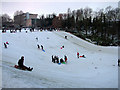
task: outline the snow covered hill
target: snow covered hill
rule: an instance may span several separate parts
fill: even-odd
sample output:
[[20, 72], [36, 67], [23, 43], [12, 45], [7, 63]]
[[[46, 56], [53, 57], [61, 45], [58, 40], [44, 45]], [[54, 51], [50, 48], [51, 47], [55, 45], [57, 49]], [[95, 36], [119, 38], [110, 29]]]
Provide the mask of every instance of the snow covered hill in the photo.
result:
[[[51, 32], [47, 31], [37, 32], [39, 31], [25, 33], [25, 31], [23, 28], [22, 32], [17, 31], [17, 33], [9, 33], [9, 31], [6, 32], [8, 33], [2, 33], [2, 64], [0, 67], [0, 69], [2, 65], [2, 86], [4, 88], [117, 88], [118, 86], [118, 69], [117, 62], [118, 56], [117, 51], [118, 53], [117, 47], [107, 47], [97, 46], [87, 42], [69, 33], [61, 31], [55, 31]], [[25, 57], [24, 65], [32, 67], [34, 68], [32, 72], [20, 70], [13, 68], [13, 67], [18, 61], [22, 55]], [[67, 64], [63, 64], [59, 65], [56, 63], [52, 63], [52, 55], [56, 55], [60, 58], [64, 58], [64, 55], [67, 55], [68, 59], [68, 60]], [[43, 45], [45, 50], [45, 53], [41, 50], [37, 49], [37, 44]], [[77, 52], [79, 52], [81, 56], [82, 55], [86, 55], [86, 58], [77, 58]], [[4, 48], [4, 42], [5, 42], [8, 41], [9, 45], [7, 49]], [[64, 38], [65, 34], [69, 38], [67, 39]], [[61, 48], [64, 44], [64, 48], [62, 50]], [[38, 37], [38, 41], [37, 43], [36, 37]]]

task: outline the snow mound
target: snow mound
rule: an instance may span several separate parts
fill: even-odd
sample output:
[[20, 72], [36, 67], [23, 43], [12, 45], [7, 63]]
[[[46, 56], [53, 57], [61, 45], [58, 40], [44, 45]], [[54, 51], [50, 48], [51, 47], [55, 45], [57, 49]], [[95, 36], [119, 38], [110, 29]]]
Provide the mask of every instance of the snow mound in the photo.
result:
[[[17, 31], [16, 33], [9, 33], [9, 31], [6, 32], [8, 33], [0, 33], [1, 34], [2, 34], [2, 64], [0, 68], [2, 68], [2, 88], [117, 88], [118, 86], [118, 70], [117, 61], [118, 57], [117, 52], [117, 47], [107, 47], [97, 46], [93, 44], [87, 42], [69, 33], [61, 31], [55, 31], [51, 32], [47, 31], [39, 31], [31, 32], [28, 30], [27, 34], [23, 28], [22, 32]], [[26, 57], [25, 58], [24, 64], [27, 66], [33, 67], [34, 68], [32, 72], [19, 70], [12, 67], [18, 62], [18, 61], [22, 55]], [[68, 60], [67, 64], [63, 64], [59, 65], [56, 63], [52, 63], [52, 55], [60, 56], [59, 57], [59, 59], [62, 58], [64, 59], [64, 55], [67, 55], [68, 59]], [[37, 44], [43, 45], [44, 47], [45, 52], [44, 52], [40, 49], [37, 48]], [[9, 47], [5, 50], [3, 43], [5, 42], [8, 41], [9, 43]], [[82, 55], [86, 55], [86, 58], [77, 58], [77, 52], [79, 52], [81, 56]], [[64, 38], [65, 35], [68, 36], [68, 40]], [[62, 50], [61, 48], [64, 44], [64, 48]], [[38, 41], [37, 42], [36, 37], [38, 37]]]

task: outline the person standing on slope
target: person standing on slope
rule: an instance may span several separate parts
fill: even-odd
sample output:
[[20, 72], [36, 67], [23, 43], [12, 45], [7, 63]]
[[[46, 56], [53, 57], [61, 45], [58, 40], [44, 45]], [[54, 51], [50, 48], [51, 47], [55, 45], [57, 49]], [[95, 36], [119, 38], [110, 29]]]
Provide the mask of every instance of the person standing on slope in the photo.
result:
[[119, 63], [120, 63], [120, 59], [118, 59], [118, 66], [120, 66]]
[[6, 44], [9, 45], [8, 41], [7, 40]]
[[79, 52], [77, 52], [77, 56], [79, 59]]
[[4, 47], [7, 48], [6, 42], [5, 44], [4, 42]]
[[54, 62], [54, 59], [52, 54], [52, 62]]
[[40, 48], [39, 44], [38, 43], [37, 46], [39, 50]]
[[66, 55], [64, 56], [65, 62], [67, 62], [67, 56]]
[[59, 57], [58, 56], [56, 57], [57, 63], [59, 63]]
[[43, 45], [41, 45], [41, 49], [43, 50]]

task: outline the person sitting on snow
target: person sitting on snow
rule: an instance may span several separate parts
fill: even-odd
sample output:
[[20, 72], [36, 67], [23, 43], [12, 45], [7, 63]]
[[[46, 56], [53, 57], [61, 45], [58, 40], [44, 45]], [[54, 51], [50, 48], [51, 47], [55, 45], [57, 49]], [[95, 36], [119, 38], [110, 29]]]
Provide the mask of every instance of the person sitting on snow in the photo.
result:
[[54, 59], [52, 54], [52, 62], [54, 62]]
[[81, 56], [85, 58], [85, 55], [83, 55]]
[[32, 71], [33, 68], [30, 68], [29, 66], [29, 68], [23, 65], [24, 60], [24, 56], [22, 56], [20, 60], [19, 58], [18, 65], [20, 68], [21, 69], [26, 70], [26, 69], [30, 71]]
[[118, 59], [118, 66], [120, 66], [119, 63], [120, 63], [120, 59]]
[[65, 62], [64, 61], [61, 57], [60, 62], [61, 63]]

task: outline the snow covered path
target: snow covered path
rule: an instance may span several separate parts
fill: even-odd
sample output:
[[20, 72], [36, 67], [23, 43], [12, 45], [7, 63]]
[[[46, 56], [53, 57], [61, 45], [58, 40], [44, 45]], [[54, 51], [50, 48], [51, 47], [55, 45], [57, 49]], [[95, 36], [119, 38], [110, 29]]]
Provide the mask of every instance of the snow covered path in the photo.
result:
[[[117, 52], [117, 47], [103, 47], [94, 45], [87, 42], [83, 40], [78, 38], [72, 34], [60, 31], [56, 32], [43, 31], [41, 32], [31, 32], [25, 33], [25, 31], [14, 33], [2, 33], [2, 44], [7, 41], [9, 42], [9, 46], [6, 50], [3, 45], [2, 48], [2, 87], [5, 88], [117, 88], [118, 86], [118, 70], [117, 61], [118, 57]], [[16, 64], [22, 55], [26, 56], [25, 57], [25, 61], [24, 64], [28, 66], [30, 66], [34, 68], [32, 72], [19, 70], [12, 67]], [[68, 63], [60, 65], [52, 63], [51, 61], [51, 57], [52, 55], [56, 55], [60, 57], [64, 58], [64, 55], [67, 55], [68, 59]], [[44, 46], [45, 52], [42, 51], [37, 49], [37, 43]], [[76, 55], [77, 51], [81, 55], [85, 54], [86, 58], [80, 58], [78, 59]], [[65, 34], [66, 35], [68, 36], [68, 40], [64, 39]], [[35, 37], [38, 37], [38, 42], [36, 41]], [[61, 49], [60, 49], [64, 44], [65, 48]]]

